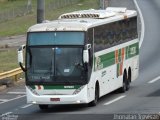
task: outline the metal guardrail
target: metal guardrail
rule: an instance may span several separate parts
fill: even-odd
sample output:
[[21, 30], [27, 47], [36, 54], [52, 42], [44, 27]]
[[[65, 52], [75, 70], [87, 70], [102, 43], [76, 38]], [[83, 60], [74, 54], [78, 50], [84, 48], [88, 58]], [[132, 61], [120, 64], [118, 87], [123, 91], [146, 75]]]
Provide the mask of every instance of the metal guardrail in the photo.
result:
[[18, 79], [18, 75], [24, 72], [20, 69], [22, 68], [15, 68], [17, 69], [13, 69], [13, 70], [2, 73], [0, 73], [0, 80], [3, 79], [11, 77], [14, 77], [14, 80], [17, 81]]

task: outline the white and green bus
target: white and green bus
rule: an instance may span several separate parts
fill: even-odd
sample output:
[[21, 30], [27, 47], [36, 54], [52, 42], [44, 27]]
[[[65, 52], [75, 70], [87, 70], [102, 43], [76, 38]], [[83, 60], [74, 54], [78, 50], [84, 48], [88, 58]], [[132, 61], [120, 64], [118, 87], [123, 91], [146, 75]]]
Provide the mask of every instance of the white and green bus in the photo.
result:
[[[40, 109], [44, 109], [48, 108], [48, 105], [61, 104], [87, 104], [95, 106], [99, 98], [113, 91], [118, 89], [122, 92], [129, 90], [131, 82], [137, 78], [139, 71], [139, 42], [137, 28], [137, 12], [133, 10], [128, 10], [125, 8], [112, 8], [110, 7], [105, 10], [95, 10], [93, 9], [89, 10], [77, 11], [61, 15], [58, 20], [37, 24], [28, 29], [26, 46], [22, 45], [18, 52], [18, 60], [21, 67], [25, 72], [26, 86], [27, 102], [33, 104], [39, 105]], [[23, 53], [25, 47], [25, 64], [23, 67]]]

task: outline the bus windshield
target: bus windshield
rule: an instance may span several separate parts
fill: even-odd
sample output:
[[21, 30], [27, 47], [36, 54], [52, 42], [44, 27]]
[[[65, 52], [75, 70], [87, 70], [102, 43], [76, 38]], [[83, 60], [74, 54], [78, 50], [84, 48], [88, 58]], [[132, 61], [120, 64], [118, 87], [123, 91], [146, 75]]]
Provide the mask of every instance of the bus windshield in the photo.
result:
[[[84, 76], [85, 72], [84, 71], [82, 59], [83, 45], [84, 37], [82, 37], [82, 33], [78, 32], [81, 34], [76, 36], [78, 37], [75, 37], [76, 35], [72, 35], [73, 37], [69, 36], [71, 33], [66, 34], [63, 36], [61, 31], [61, 33], [57, 33], [56, 38], [49, 38], [49, 34], [51, 35], [51, 33], [44, 34], [43, 33], [38, 35], [33, 34], [33, 37], [31, 34], [28, 38], [27, 59], [26, 64], [27, 62], [27, 80], [31, 82], [42, 83], [68, 83], [66, 82], [73, 83], [79, 83], [84, 82]], [[55, 37], [54, 35], [51, 37]], [[62, 41], [62, 36], [63, 38], [63, 40]]]
[[83, 45], [84, 43], [84, 32], [36, 32], [34, 33], [29, 33], [28, 36], [28, 44], [29, 46], [40, 45]]

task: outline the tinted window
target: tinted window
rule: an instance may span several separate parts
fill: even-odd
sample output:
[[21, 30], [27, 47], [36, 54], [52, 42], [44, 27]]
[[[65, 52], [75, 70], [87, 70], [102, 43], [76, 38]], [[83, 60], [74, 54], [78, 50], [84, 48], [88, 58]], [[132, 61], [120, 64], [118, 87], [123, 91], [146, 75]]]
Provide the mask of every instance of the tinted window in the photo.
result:
[[84, 43], [84, 32], [37, 32], [35, 33], [29, 33], [28, 36], [28, 44], [29, 46], [36, 45], [83, 45]]
[[104, 25], [100, 26], [94, 28], [94, 39], [95, 49], [94, 47], [95, 52], [103, 50], [113, 46], [127, 42], [131, 40], [133, 40], [137, 38], [138, 38], [137, 27], [137, 18], [135, 17], [133, 18], [131, 18], [124, 20], [119, 21]]

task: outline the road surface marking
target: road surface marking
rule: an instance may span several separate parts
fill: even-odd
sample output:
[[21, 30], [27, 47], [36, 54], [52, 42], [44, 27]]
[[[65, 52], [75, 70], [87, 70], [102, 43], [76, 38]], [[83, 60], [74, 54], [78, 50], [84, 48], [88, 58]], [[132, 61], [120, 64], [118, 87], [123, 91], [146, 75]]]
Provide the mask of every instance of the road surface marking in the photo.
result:
[[0, 99], [1, 102], [5, 102], [9, 100], [7, 99]]
[[160, 81], [160, 76], [158, 76], [158, 77], [148, 82], [150, 84], [157, 82], [159, 79]]
[[34, 104], [28, 104], [22, 107], [20, 108], [26, 108], [32, 106]]
[[103, 105], [108, 105], [113, 103], [119, 100], [124, 98], [125, 96], [126, 98], [126, 95], [122, 95], [124, 96], [121, 96], [108, 102]]
[[14, 112], [9, 112], [2, 114], [0, 117], [6, 116], [13, 113]]
[[140, 8], [137, 2], [137, 0], [133, 0], [138, 11], [140, 16], [142, 27], [141, 32], [141, 36], [139, 44], [139, 48], [140, 48], [142, 44], [144, 39], [145, 29], [145, 25], [143, 16]]
[[6, 94], [17, 94], [15, 95], [22, 94], [26, 94], [26, 92], [9, 92]]
[[7, 101], [1, 102], [0, 104], [2, 104], [12, 101], [25, 97], [27, 95], [21, 95], [23, 96], [19, 96], [15, 98], [11, 99], [10, 99]]

